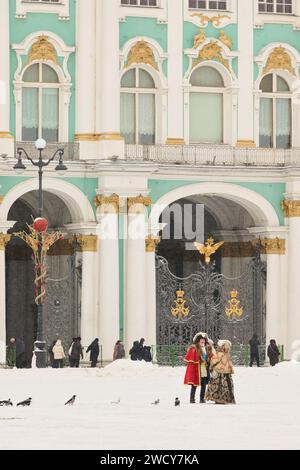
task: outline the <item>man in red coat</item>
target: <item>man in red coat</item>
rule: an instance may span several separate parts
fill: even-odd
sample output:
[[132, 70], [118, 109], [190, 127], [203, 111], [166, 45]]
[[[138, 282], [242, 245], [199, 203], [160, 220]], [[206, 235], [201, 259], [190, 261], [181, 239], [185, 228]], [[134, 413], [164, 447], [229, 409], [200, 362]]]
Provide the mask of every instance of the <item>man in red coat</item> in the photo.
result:
[[204, 399], [207, 382], [207, 365], [206, 358], [207, 360], [206, 350], [205, 346], [207, 345], [207, 335], [204, 333], [197, 333], [193, 340], [193, 344], [189, 348], [185, 357], [185, 362], [187, 362], [187, 367], [185, 376], [184, 380], [184, 384], [191, 385], [190, 399], [190, 403], [195, 403], [195, 396], [197, 387], [201, 386], [200, 402], [204, 404]]

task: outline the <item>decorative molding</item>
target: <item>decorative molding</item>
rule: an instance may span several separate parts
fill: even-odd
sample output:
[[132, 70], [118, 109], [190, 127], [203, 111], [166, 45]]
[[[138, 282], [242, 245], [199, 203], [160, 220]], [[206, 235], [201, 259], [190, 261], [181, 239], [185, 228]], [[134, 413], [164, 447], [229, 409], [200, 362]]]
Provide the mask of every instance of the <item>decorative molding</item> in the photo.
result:
[[286, 218], [295, 217], [300, 217], [300, 200], [283, 200], [281, 203], [281, 207], [284, 213], [284, 215]]
[[124, 139], [124, 138], [120, 133], [112, 132], [105, 132], [103, 133], [97, 134], [97, 140], [100, 141], [123, 141]]
[[233, 319], [234, 317], [238, 318], [242, 317], [244, 312], [244, 308], [240, 305], [241, 301], [237, 299], [239, 294], [237, 290], [233, 289], [230, 293], [230, 300], [228, 300], [228, 307], [225, 308], [225, 313], [227, 317]]
[[129, 66], [142, 63], [147, 64], [151, 66], [156, 70], [158, 70], [158, 65], [157, 65], [153, 51], [149, 44], [146, 41], [142, 40], [136, 43], [130, 50], [127, 58], [127, 62], [125, 68], [129, 67]]
[[280, 239], [277, 237], [275, 238], [265, 238], [260, 240], [260, 243], [264, 250], [264, 253], [268, 255], [272, 254], [285, 255], [286, 247], [286, 243], [285, 239]]
[[27, 19], [27, 13], [44, 13], [57, 14], [60, 21], [66, 21], [70, 19], [69, 12], [69, 0], [65, 0], [57, 2], [36, 2], [20, 0], [16, 0], [16, 11], [15, 18]]
[[215, 60], [219, 62], [223, 65], [230, 71], [230, 68], [229, 61], [223, 57], [222, 50], [218, 43], [214, 41], [210, 41], [210, 42], [202, 47], [199, 51], [198, 57], [193, 61], [193, 65], [192, 67], [194, 68], [200, 63], [204, 61], [208, 61]]
[[128, 211], [138, 205], [143, 205], [144, 207], [148, 207], [152, 205], [152, 201], [151, 197], [141, 195], [133, 197], [129, 197], [127, 201], [127, 203]]
[[28, 55], [28, 59], [27, 63], [30, 64], [34, 61], [51, 61], [57, 64], [58, 60], [56, 50], [53, 44], [50, 43], [46, 34], [38, 37], [36, 42], [32, 46]]
[[6, 250], [5, 249], [6, 245], [7, 245], [11, 238], [11, 235], [2, 233], [0, 233], [0, 251]]
[[166, 145], [185, 145], [185, 139], [183, 138], [174, 138], [168, 137], [166, 141]]
[[292, 60], [289, 54], [285, 48], [281, 46], [277, 47], [271, 52], [269, 56], [265, 67], [263, 73], [266, 74], [272, 71], [272, 70], [276, 70], [280, 69], [282, 70], [286, 70], [292, 74], [292, 75], [296, 75], [295, 70], [292, 64]]
[[73, 254], [74, 248], [74, 239], [72, 238], [67, 238], [58, 241], [51, 247], [48, 253], [48, 256], [68, 256]]
[[110, 196], [98, 195], [94, 198], [94, 203], [96, 207], [97, 208], [103, 206], [103, 205], [110, 206], [109, 208], [105, 208], [103, 212], [108, 213], [112, 211], [109, 209], [113, 209], [113, 212], [119, 213], [120, 203], [120, 199], [118, 195], [114, 193]]
[[198, 47], [202, 45], [206, 38], [205, 34], [205, 30], [201, 29], [200, 28], [200, 33], [196, 35], [195, 35], [194, 39], [194, 43], [193, 47], [194, 49], [198, 49]]
[[248, 139], [250, 140], [238, 140], [236, 143], [236, 148], [256, 148], [256, 143], [252, 140]]
[[228, 15], [224, 15], [220, 14], [212, 16], [208, 16], [203, 14], [204, 13], [194, 13], [189, 16], [193, 17], [197, 17], [200, 21], [200, 25], [204, 26], [205, 28], [210, 22], [214, 27], [218, 27], [221, 26], [221, 21], [226, 18], [230, 20], [232, 18]]
[[9, 132], [1, 131], [0, 132], [0, 139], [12, 139], [14, 138]]
[[160, 237], [156, 237], [152, 235], [150, 235], [145, 239], [146, 251], [148, 253], [154, 253], [156, 250], [156, 248], [159, 244], [161, 240], [161, 238]]
[[183, 299], [184, 295], [185, 295], [185, 291], [181, 290], [177, 290], [179, 291], [176, 291], [176, 298], [174, 301], [175, 307], [171, 309], [171, 315], [176, 318], [181, 319], [187, 317], [190, 313], [190, 309], [187, 307], [185, 305], [187, 301]]
[[221, 257], [224, 258], [251, 258], [253, 255], [253, 247], [252, 242], [248, 241], [244, 241], [246, 242], [225, 242], [221, 250]]
[[90, 234], [92, 235], [75, 235], [75, 241], [77, 245], [77, 251], [82, 252], [97, 252], [97, 247], [98, 237], [95, 235]]
[[1, 205], [4, 199], [4, 196], [2, 195], [0, 195], [0, 205]]
[[219, 36], [219, 40], [226, 46], [231, 50], [232, 48], [232, 39], [228, 36], [225, 34], [224, 30], [221, 30]]

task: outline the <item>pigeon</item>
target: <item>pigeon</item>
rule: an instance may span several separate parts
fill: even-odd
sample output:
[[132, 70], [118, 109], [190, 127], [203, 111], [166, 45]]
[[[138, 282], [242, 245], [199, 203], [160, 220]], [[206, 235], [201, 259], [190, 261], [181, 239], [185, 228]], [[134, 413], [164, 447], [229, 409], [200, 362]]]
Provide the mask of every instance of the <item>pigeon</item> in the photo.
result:
[[175, 400], [175, 407], [178, 406], [180, 406], [180, 401], [178, 397], [176, 397]]
[[76, 395], [73, 395], [72, 398], [71, 398], [64, 404], [67, 405], [73, 405], [75, 401]]
[[160, 399], [156, 399], [153, 403], [150, 404], [154, 405], [158, 405], [160, 403]]
[[32, 398], [29, 398], [21, 402], [17, 403], [17, 406], [30, 406], [31, 404]]
[[12, 399], [7, 399], [9, 400], [0, 401], [0, 406], [13, 406], [13, 404], [11, 400]]
[[111, 404], [119, 404], [120, 402], [120, 398], [117, 399], [119, 400], [111, 402]]

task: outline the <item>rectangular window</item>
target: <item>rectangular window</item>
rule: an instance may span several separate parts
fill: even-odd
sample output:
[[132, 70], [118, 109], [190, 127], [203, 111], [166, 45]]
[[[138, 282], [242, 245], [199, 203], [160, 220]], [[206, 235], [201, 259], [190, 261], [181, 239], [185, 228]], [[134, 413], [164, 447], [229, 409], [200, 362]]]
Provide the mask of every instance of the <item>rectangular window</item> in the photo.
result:
[[38, 117], [39, 113], [38, 98], [38, 88], [23, 88], [22, 95], [22, 141], [33, 141], [37, 140], [38, 136]]
[[189, 0], [189, 9], [194, 9], [213, 10], [227, 10], [227, 1], [223, 0]]
[[150, 7], [154, 7], [158, 6], [158, 0], [121, 0], [121, 5], [132, 6]]
[[190, 143], [198, 143], [202, 142], [219, 143], [223, 143], [223, 94], [217, 93], [212, 93], [192, 92], [190, 95]]
[[59, 100], [59, 90], [52, 88], [44, 88], [42, 91], [42, 138], [49, 142], [58, 142], [58, 134]]
[[259, 143], [260, 148], [273, 148], [273, 98], [262, 98], [260, 101], [260, 120]]
[[292, 14], [293, 12], [293, 0], [258, 0], [258, 9], [260, 13], [269, 13], [288, 14]]
[[131, 93], [121, 93], [121, 133], [124, 137], [126, 144], [136, 144], [136, 132], [135, 128], [136, 118], [136, 109], [135, 94]]
[[148, 145], [155, 144], [155, 95], [151, 94], [142, 94], [142, 93], [138, 95], [139, 103], [139, 108], [138, 112], [139, 116], [139, 123], [138, 127], [139, 139], [139, 144], [144, 145]]
[[25, 0], [24, 3], [61, 3], [61, 0]]
[[291, 99], [284, 99], [278, 98], [280, 99], [276, 99], [276, 147], [286, 149], [291, 147]]

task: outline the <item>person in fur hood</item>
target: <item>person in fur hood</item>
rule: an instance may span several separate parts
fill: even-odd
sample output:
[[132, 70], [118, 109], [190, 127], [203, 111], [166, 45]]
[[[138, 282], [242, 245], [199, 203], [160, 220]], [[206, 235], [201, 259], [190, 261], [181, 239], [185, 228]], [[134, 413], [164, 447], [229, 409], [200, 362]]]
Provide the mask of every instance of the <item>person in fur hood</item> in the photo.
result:
[[231, 342], [227, 340], [220, 340], [218, 343], [217, 353], [211, 358], [210, 367], [211, 376], [207, 391], [206, 398], [207, 401], [213, 401], [217, 404], [235, 404], [234, 389], [232, 378], [234, 371], [230, 353], [231, 347]]
[[190, 403], [195, 403], [196, 390], [199, 385], [201, 387], [200, 394], [200, 403], [205, 403], [205, 393], [208, 380], [207, 354], [206, 347], [208, 343], [208, 338], [206, 333], [199, 332], [194, 336], [193, 340], [193, 344], [190, 346], [184, 359], [187, 364], [186, 375], [185, 373], [184, 384], [191, 386], [190, 397]]

